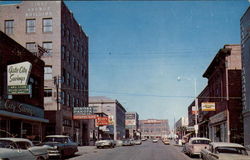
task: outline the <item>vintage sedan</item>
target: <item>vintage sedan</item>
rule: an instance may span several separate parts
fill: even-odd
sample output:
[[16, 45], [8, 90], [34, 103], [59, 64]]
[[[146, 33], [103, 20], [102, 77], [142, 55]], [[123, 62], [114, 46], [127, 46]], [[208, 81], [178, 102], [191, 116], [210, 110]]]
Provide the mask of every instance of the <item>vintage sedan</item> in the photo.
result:
[[32, 142], [30, 140], [22, 138], [0, 138], [0, 159], [7, 160], [44, 160], [48, 159], [48, 154], [47, 149], [50, 147], [44, 146], [34, 146]]
[[234, 143], [215, 142], [214, 142], [213, 142], [206, 148], [201, 150], [201, 158], [204, 160], [250, 160], [250, 156], [248, 156], [248, 154], [246, 150], [242, 145]]
[[191, 157], [194, 155], [200, 156], [201, 149], [207, 148], [208, 147], [210, 142], [211, 142], [210, 139], [206, 138], [198, 137], [194, 137], [196, 138], [191, 138], [188, 143], [185, 144], [183, 148], [183, 152], [187, 154]]
[[72, 140], [69, 136], [63, 135], [49, 135], [48, 137], [47, 135], [40, 145], [46, 145], [51, 147], [48, 150], [49, 157], [59, 157], [60, 159], [65, 156], [69, 156], [74, 155], [77, 151], [78, 153], [78, 144], [72, 141]]
[[95, 142], [96, 147], [99, 148], [109, 147], [110, 148], [114, 148], [116, 144], [114, 140], [108, 138], [106, 139], [107, 138], [103, 138]]

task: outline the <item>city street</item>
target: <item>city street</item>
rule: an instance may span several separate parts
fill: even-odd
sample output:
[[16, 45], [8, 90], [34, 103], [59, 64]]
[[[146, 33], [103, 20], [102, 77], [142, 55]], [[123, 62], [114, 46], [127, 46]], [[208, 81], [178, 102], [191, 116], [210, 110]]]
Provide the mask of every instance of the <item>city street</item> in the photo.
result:
[[183, 147], [171, 145], [165, 145], [160, 141], [157, 143], [151, 143], [153, 142], [148, 140], [148, 141], [143, 142], [142, 145], [128, 146], [121, 147], [117, 147], [113, 149], [97, 149], [97, 148], [93, 146], [79, 147], [79, 151], [76, 155], [75, 157], [66, 158], [69, 160], [79, 160], [83, 159], [88, 160], [119, 160], [151, 160], [199, 160], [199, 158], [189, 158], [188, 156], [181, 152], [182, 148]]

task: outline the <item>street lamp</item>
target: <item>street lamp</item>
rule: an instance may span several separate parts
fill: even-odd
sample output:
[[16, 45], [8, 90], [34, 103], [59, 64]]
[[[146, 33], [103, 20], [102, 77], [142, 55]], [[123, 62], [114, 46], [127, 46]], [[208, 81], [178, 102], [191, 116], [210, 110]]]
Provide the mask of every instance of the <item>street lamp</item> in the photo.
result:
[[[194, 82], [194, 90], [195, 104], [195, 123], [194, 127], [195, 131], [195, 135], [197, 138], [198, 134], [198, 128], [199, 130], [198, 123], [198, 99], [196, 95], [197, 95], [197, 83], [196, 78], [192, 79], [188, 78], [185, 78], [187, 80], [193, 80]], [[181, 79], [184, 79], [179, 76], [177, 77], [177, 81], [181, 81]]]

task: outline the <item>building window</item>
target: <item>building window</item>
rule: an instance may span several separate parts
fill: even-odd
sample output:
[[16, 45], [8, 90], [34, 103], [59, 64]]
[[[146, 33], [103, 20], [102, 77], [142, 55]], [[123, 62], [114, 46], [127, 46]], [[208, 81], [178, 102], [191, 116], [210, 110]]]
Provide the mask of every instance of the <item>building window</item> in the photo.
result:
[[52, 32], [53, 31], [52, 28], [52, 18], [44, 18], [43, 21], [43, 32]]
[[76, 98], [72, 97], [72, 107], [75, 107], [75, 99]]
[[14, 32], [14, 20], [6, 20], [5, 23], [5, 33], [8, 34], [13, 34]]
[[75, 77], [72, 77], [72, 86], [75, 90]]
[[66, 34], [68, 40], [70, 43], [70, 33], [69, 29], [67, 29]]
[[70, 73], [67, 73], [66, 82], [67, 85], [70, 85]]
[[35, 31], [35, 29], [36, 25], [35, 27], [36, 21], [35, 19], [27, 19], [26, 22], [26, 32], [29, 33], [34, 33]]
[[52, 73], [52, 66], [45, 66], [44, 69], [44, 80], [52, 80], [52, 76], [53, 78]]
[[66, 54], [67, 62], [70, 63], [70, 54], [68, 50]]
[[37, 49], [36, 51], [36, 46], [35, 42], [27, 42], [26, 45], [26, 47], [30, 52], [35, 53], [36, 53]]
[[65, 46], [63, 45], [62, 44], [61, 52], [62, 56], [61, 54], [63, 60], [64, 59], [65, 59], [66, 56], [64, 55], [66, 54], [65, 50]]
[[75, 61], [75, 57], [73, 55], [72, 59], [72, 63], [74, 70], [76, 66]]
[[52, 89], [44, 89], [44, 97], [52, 97]]
[[44, 53], [44, 56], [52, 56], [52, 42], [43, 42], [43, 48], [47, 49], [46, 50], [46, 53]]
[[62, 22], [61, 27], [61, 33], [64, 38], [65, 35], [65, 26]]
[[61, 93], [61, 104], [65, 104], [65, 92], [63, 90]]
[[71, 127], [71, 120], [67, 119], [64, 119], [63, 121], [63, 125], [66, 126], [67, 126]]
[[70, 96], [71, 95], [67, 94], [67, 101], [66, 105], [69, 106], [70, 106]]

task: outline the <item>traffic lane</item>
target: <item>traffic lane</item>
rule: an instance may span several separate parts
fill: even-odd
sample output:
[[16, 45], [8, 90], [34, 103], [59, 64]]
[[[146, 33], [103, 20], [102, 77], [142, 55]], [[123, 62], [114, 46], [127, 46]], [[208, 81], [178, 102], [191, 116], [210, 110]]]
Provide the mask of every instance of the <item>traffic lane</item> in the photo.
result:
[[87, 152], [83, 150], [78, 153], [78, 156], [70, 158], [68, 159], [73, 160], [78, 160], [82, 159], [93, 160], [99, 159], [97, 160], [115, 160], [119, 159], [120, 160], [153, 160], [191, 160], [191, 159], [180, 151], [174, 146], [170, 145], [165, 145], [161, 142], [155, 143], [150, 142], [152, 141], [147, 141], [142, 143], [142, 145], [129, 146], [123, 147], [117, 147], [113, 149], [100, 149], [94, 148], [91, 150]]

